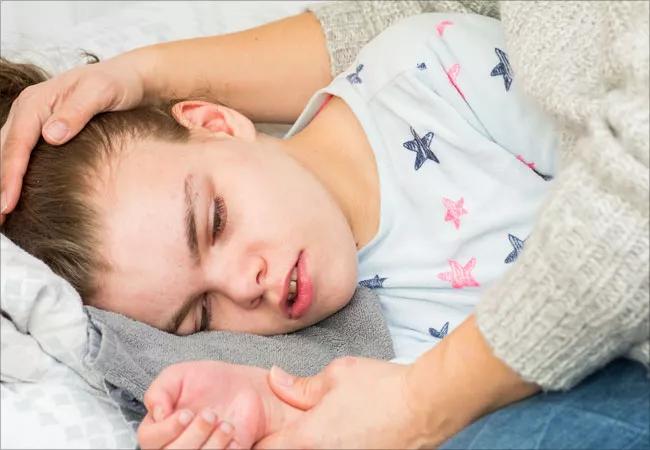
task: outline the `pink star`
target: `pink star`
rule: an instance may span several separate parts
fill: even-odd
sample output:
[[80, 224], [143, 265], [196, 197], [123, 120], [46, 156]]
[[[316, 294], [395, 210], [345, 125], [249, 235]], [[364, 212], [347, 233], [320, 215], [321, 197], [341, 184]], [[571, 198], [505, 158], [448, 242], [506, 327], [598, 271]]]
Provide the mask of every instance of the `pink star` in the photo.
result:
[[533, 162], [528, 162], [524, 159], [522, 155], [517, 155], [516, 158], [523, 163], [529, 167], [529, 168], [534, 170], [535, 168], [535, 163]]
[[444, 32], [445, 28], [450, 25], [454, 25], [452, 24], [454, 23], [448, 20], [444, 20], [442, 21], [436, 25], [436, 29], [439, 36], [442, 37]]
[[458, 85], [456, 80], [458, 75], [459, 75], [460, 69], [460, 65], [458, 64], [454, 64], [448, 69], [446, 73], [450, 82], [461, 96], [464, 100], [465, 98], [464, 94], [461, 90]]
[[478, 287], [479, 283], [474, 279], [471, 273], [476, 264], [476, 258], [473, 256], [465, 266], [461, 266], [456, 260], [448, 260], [451, 268], [451, 272], [441, 272], [436, 276], [441, 280], [450, 282], [453, 289], [461, 289], [464, 287]]
[[463, 208], [464, 198], [461, 197], [458, 201], [454, 202], [453, 200], [443, 197], [442, 202], [444, 206], [447, 210], [444, 218], [445, 222], [450, 221], [453, 223], [455, 228], [459, 230], [460, 222], [460, 217], [469, 212]]

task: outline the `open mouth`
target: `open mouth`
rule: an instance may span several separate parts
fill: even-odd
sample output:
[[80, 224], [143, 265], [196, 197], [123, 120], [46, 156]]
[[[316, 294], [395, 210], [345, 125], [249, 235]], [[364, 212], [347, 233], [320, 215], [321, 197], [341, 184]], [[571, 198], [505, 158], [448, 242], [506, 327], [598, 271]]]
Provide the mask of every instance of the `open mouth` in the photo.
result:
[[287, 304], [290, 311], [295, 303], [298, 293], [298, 275], [297, 264], [293, 269], [291, 273], [291, 277], [289, 283], [288, 291]]
[[304, 315], [311, 306], [313, 294], [312, 284], [306, 268], [306, 264], [303, 251], [299, 255], [296, 265], [293, 268], [290, 274], [287, 289], [287, 295], [283, 305], [284, 311], [288, 318], [293, 319], [297, 319]]

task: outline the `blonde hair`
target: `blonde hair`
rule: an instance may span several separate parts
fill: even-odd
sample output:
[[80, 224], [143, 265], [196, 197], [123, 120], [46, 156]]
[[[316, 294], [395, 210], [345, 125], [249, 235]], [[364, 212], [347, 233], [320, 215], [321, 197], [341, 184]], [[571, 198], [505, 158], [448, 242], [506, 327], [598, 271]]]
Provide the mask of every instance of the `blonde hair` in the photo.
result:
[[[61, 146], [53, 146], [40, 139], [33, 151], [24, 177], [20, 200], [15, 209], [6, 219], [0, 230], [10, 239], [29, 253], [45, 262], [56, 273], [69, 281], [87, 303], [97, 293], [99, 272], [110, 267], [100, 252], [98, 213], [92, 201], [93, 194], [101, 185], [98, 179], [104, 166], [114, 160], [127, 143], [148, 138], [172, 142], [183, 142], [189, 138], [189, 131], [171, 116], [168, 109], [146, 107], [128, 111], [101, 113], [93, 118], [77, 136]], [[0, 57], [0, 123], [5, 124], [12, 103], [25, 87], [47, 80], [48, 74], [34, 65], [12, 63]]]

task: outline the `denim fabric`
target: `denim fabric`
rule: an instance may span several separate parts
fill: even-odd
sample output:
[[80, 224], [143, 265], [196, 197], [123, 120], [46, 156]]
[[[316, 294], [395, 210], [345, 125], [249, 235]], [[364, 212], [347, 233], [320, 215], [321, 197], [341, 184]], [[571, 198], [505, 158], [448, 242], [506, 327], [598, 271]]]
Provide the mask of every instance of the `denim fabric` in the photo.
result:
[[483, 417], [446, 442], [440, 449], [650, 449], [650, 380], [643, 366], [633, 361], [619, 359], [587, 378], [572, 390], [565, 392], [542, 393]]

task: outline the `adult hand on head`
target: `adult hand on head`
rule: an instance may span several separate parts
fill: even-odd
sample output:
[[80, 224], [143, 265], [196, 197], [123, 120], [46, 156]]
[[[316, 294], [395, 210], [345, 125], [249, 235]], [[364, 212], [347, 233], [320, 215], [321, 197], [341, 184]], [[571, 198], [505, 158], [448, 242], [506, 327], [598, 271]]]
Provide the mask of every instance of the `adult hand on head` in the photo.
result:
[[7, 119], [0, 132], [0, 191], [1, 195], [0, 216], [0, 224], [4, 221], [5, 216], [13, 210], [18, 201], [22, 185], [22, 180], [26, 170], [31, 152], [41, 135], [49, 143], [55, 145], [63, 144], [76, 135], [95, 114], [106, 111], [113, 111], [130, 109], [140, 104], [144, 96], [144, 87], [143, 76], [137, 67], [143, 67], [143, 62], [133, 62], [134, 54], [128, 53], [106, 61], [74, 68], [46, 81], [24, 89], [13, 103]]
[[318, 374], [312, 377], [300, 378], [284, 373], [275, 367], [270, 371], [269, 384], [276, 395], [288, 404], [307, 411], [292, 424], [258, 442], [255, 448], [407, 448], [420, 447], [431, 442], [427, 438], [428, 426], [422, 405], [409, 381], [410, 366], [363, 358], [345, 357], [334, 361]]

